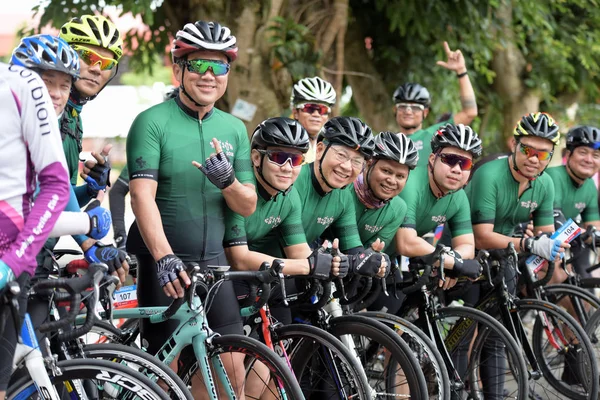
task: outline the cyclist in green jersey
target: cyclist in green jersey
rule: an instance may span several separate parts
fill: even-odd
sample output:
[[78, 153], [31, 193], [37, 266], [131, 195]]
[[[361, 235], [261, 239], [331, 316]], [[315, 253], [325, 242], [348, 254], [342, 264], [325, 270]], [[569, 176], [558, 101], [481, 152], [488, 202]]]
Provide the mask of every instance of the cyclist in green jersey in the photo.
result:
[[428, 168], [418, 168], [413, 172], [400, 196], [406, 203], [409, 208], [395, 239], [395, 245], [399, 254], [408, 257], [424, 256], [433, 252], [435, 248], [420, 236], [434, 230], [439, 224], [447, 224], [451, 232], [454, 257], [448, 257], [445, 264], [447, 268], [456, 270], [456, 274], [470, 276], [479, 272], [479, 265], [473, 260], [475, 248], [468, 202], [462, 183], [467, 180], [473, 165], [473, 159], [481, 156], [482, 150], [481, 141], [478, 136], [469, 126], [448, 124], [437, 131], [431, 140], [432, 153], [428, 156]]
[[[222, 97], [227, 87], [230, 65], [237, 57], [236, 39], [228, 28], [215, 22], [196, 21], [185, 25], [176, 35], [172, 50], [174, 75], [180, 84], [180, 96], [154, 106], [137, 116], [127, 136], [127, 156], [130, 179], [131, 203], [136, 219], [129, 232], [127, 250], [137, 255], [138, 263], [138, 303], [142, 306], [166, 305], [184, 295], [183, 285], [190, 285], [184, 262], [197, 262], [201, 265], [227, 265], [222, 244], [224, 229], [224, 211], [227, 207], [244, 216], [250, 216], [255, 210], [257, 198], [250, 161], [250, 148], [245, 126], [240, 120], [215, 107], [215, 102]], [[207, 315], [210, 326], [216, 332], [241, 334], [243, 330], [236, 298], [231, 283], [223, 282], [212, 303], [220, 306], [210, 308]], [[155, 353], [163, 344], [177, 324], [167, 320], [161, 327], [151, 324], [141, 326], [144, 338], [149, 341], [149, 351]], [[224, 363], [230, 377], [239, 377], [232, 381], [237, 392], [242, 388], [244, 376], [243, 360], [227, 358]], [[205, 394], [194, 390], [195, 398]], [[193, 160], [206, 160], [203, 165]], [[202, 173], [194, 169], [196, 165]]]
[[505, 159], [494, 160], [482, 166], [473, 177], [466, 190], [470, 201], [474, 233], [477, 248], [484, 249], [505, 248], [511, 241], [519, 252], [530, 252], [551, 261], [556, 260], [562, 256], [564, 246], [557, 240], [553, 240], [545, 236], [516, 238], [511, 236], [515, 227], [520, 223], [528, 222], [533, 217], [534, 231], [549, 233], [554, 232], [553, 207], [555, 192], [551, 176], [543, 173], [549, 163], [554, 151], [554, 147], [559, 141], [559, 128], [550, 115], [543, 113], [532, 113], [523, 117], [515, 127], [510, 156]]
[[[580, 214], [584, 229], [591, 225], [600, 229], [600, 219], [598, 211], [598, 193], [592, 178], [600, 166], [600, 130], [592, 126], [579, 126], [570, 130], [567, 135], [566, 165], [546, 169], [548, 174], [552, 178], [555, 188], [554, 209], [561, 211], [565, 219], [576, 219]], [[578, 274], [584, 276], [590, 276], [585, 270], [590, 266], [590, 250], [586, 247], [582, 247], [578, 241], [573, 241], [571, 250], [573, 257], [572, 264]], [[557, 282], [563, 282], [567, 277], [565, 272], [560, 268], [555, 270], [553, 280]]]
[[477, 115], [477, 106], [474, 92], [467, 71], [465, 60], [460, 50], [452, 51], [447, 42], [444, 42], [444, 49], [447, 56], [447, 61], [438, 61], [437, 65], [455, 72], [459, 81], [460, 98], [462, 109], [447, 120], [424, 129], [423, 122], [430, 110], [431, 99], [429, 91], [418, 83], [406, 83], [398, 87], [393, 94], [394, 110], [396, 121], [401, 132], [411, 137], [419, 152], [419, 167], [427, 165], [428, 156], [431, 152], [430, 143], [432, 137], [439, 128], [449, 123], [469, 125]]
[[305, 156], [305, 163], [310, 163], [314, 161], [316, 152], [316, 144], [318, 135], [330, 116], [331, 108], [335, 105], [336, 99], [336, 93], [332, 85], [319, 77], [313, 77], [311, 78], [304, 78], [300, 80], [293, 86], [290, 104], [293, 119], [298, 120], [302, 126], [306, 129], [309, 135], [310, 147]]

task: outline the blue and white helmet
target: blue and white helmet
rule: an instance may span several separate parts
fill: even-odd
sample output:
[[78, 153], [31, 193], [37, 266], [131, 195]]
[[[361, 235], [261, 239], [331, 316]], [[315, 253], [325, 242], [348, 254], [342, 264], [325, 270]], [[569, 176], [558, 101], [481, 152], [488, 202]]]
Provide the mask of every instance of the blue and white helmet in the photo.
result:
[[10, 62], [11, 64], [21, 66], [38, 71], [43, 70], [49, 70], [62, 72], [71, 76], [74, 80], [79, 78], [80, 68], [80, 64], [79, 57], [75, 50], [71, 48], [67, 42], [57, 36], [45, 35], [36, 35], [23, 38], [18, 46], [14, 50]]

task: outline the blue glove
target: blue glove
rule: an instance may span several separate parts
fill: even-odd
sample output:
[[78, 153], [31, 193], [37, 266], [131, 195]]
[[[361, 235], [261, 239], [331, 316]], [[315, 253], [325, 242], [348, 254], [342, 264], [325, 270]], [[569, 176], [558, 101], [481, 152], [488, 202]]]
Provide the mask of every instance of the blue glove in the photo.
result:
[[103, 164], [97, 163], [91, 168], [89, 173], [85, 180], [90, 188], [94, 191], [104, 190], [108, 184], [110, 187], [110, 177], [111, 165], [108, 157], [105, 157], [105, 163]]
[[87, 236], [97, 240], [104, 238], [108, 233], [110, 229], [112, 221], [110, 211], [100, 206], [100, 202], [97, 200], [93, 200], [87, 207], [84, 211], [87, 213], [90, 219], [90, 231]]
[[561, 246], [562, 242], [557, 239], [553, 239], [546, 236], [542, 236], [534, 238], [525, 238], [523, 247], [525, 251], [528, 251], [543, 258], [547, 260], [552, 261], [560, 254], [561, 260], [564, 256], [564, 253], [559, 253]]
[[85, 252], [84, 255], [87, 261], [91, 263], [105, 263], [108, 267], [108, 272], [111, 273], [121, 268], [123, 263], [127, 260], [127, 253], [118, 249], [111, 245], [105, 245], [100, 242], [97, 242]]
[[6, 286], [8, 282], [15, 280], [15, 276], [12, 270], [6, 263], [1, 260], [0, 261], [0, 289], [2, 289]]

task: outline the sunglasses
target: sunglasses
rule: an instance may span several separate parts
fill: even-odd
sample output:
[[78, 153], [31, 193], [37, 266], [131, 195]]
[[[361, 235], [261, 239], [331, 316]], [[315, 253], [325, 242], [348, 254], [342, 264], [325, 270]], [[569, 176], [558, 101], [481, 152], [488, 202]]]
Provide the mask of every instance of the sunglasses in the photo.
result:
[[396, 104], [396, 108], [401, 111], [404, 112], [410, 111], [415, 112], [418, 110], [420, 111], [424, 111], [425, 107], [423, 105], [419, 104], [418, 104], [398, 103], [400, 104]]
[[473, 166], [473, 161], [470, 159], [459, 155], [448, 153], [440, 153], [439, 156], [441, 161], [448, 166], [453, 167], [458, 164], [462, 171], [470, 171]]
[[215, 60], [196, 59], [184, 61], [188, 71], [200, 74], [204, 74], [208, 71], [209, 67], [215, 76], [221, 76], [225, 75], [229, 72], [230, 68], [230, 64], [221, 61]]
[[289, 161], [292, 167], [300, 167], [304, 162], [305, 158], [304, 154], [300, 153], [293, 153], [282, 151], [268, 150], [264, 150], [256, 149], [260, 154], [267, 155], [268, 161], [279, 166], [283, 166]]
[[91, 67], [100, 64], [100, 70], [111, 70], [118, 65], [118, 61], [114, 59], [104, 57], [99, 54], [91, 49], [84, 46], [78, 45], [72, 45], [72, 47], [78, 54], [81, 60]]
[[322, 116], [329, 114], [331, 110], [328, 106], [320, 104], [306, 103], [308, 104], [301, 104], [296, 107], [298, 109], [304, 112], [309, 114], [313, 114], [316, 111]]
[[528, 158], [534, 157], [535, 156], [537, 157], [539, 161], [545, 161], [549, 160], [552, 156], [554, 151], [550, 151], [538, 150], [532, 147], [526, 145], [520, 142], [519, 143], [520, 152], [526, 156]]

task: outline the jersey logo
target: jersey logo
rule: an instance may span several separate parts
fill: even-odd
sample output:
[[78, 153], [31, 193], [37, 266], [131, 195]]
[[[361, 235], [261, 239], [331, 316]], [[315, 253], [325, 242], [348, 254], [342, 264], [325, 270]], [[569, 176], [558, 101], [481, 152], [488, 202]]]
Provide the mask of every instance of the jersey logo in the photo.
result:
[[574, 204], [575, 208], [580, 212], [582, 212], [586, 207], [586, 203], [584, 202], [579, 202]]
[[366, 223], [364, 227], [365, 231], [372, 233], [376, 233], [382, 229], [382, 226], [372, 226], [367, 224]]
[[521, 207], [528, 209], [531, 212], [535, 211], [537, 209], [538, 205], [538, 203], [534, 201], [528, 200], [530, 201], [522, 201], [521, 203]]
[[142, 155], [135, 160], [135, 161], [139, 169], [145, 169], [147, 166], [147, 162], [143, 159]]
[[413, 142], [415, 146], [415, 148], [419, 151], [423, 149], [423, 142], [422, 140], [418, 140]]
[[318, 217], [317, 219], [317, 223], [327, 227], [332, 223], [333, 223], [334, 219], [333, 217]]
[[[223, 152], [229, 157], [234, 157], [234, 148], [232, 144], [228, 141], [222, 142], [224, 141], [219, 140], [219, 143]], [[214, 150], [214, 145], [211, 140], [210, 145]]]
[[281, 217], [279, 216], [271, 216], [269, 217], [264, 219], [264, 221], [266, 224], [271, 226], [271, 229], [273, 229], [277, 227], [281, 222]]
[[239, 229], [238, 225], [233, 225], [231, 228], [231, 230], [236, 236], [240, 234], [240, 227]]
[[432, 221], [437, 223], [438, 224], [442, 224], [446, 222], [446, 216], [440, 215], [438, 216], [432, 216]]

